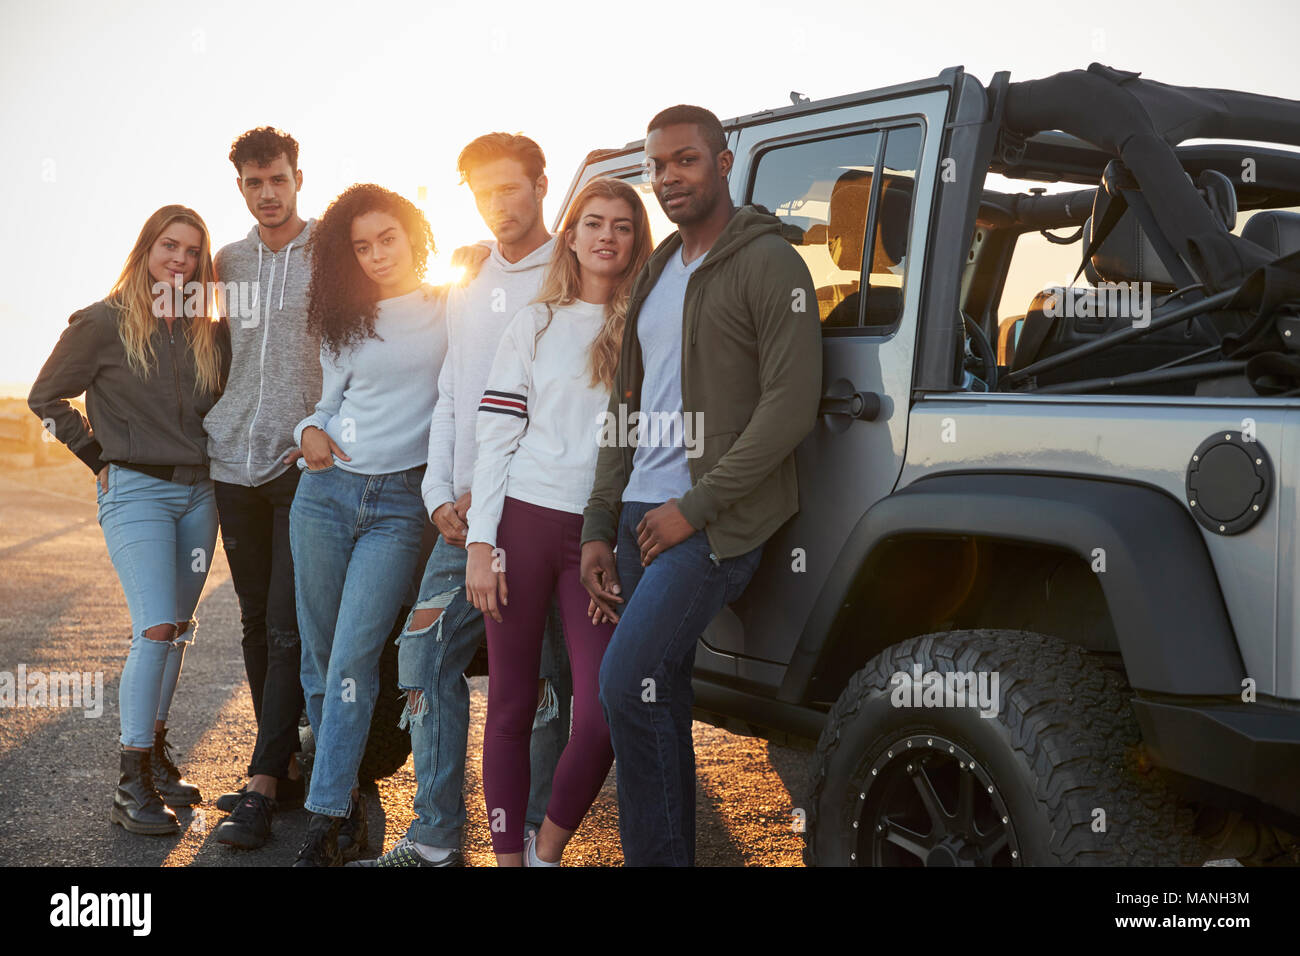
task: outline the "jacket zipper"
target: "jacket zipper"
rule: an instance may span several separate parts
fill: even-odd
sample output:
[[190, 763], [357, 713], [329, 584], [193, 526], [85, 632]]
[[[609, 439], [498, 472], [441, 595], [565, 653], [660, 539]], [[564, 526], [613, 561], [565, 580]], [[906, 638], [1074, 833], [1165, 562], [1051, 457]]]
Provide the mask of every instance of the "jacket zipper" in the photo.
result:
[[[688, 277], [683, 299], [683, 322], [686, 326], [688, 313], [691, 318], [689, 325], [689, 343], [693, 348], [697, 339], [699, 324], [698, 309], [688, 309], [687, 305], [691, 295], [691, 284], [698, 274], [713, 263], [701, 262], [699, 267]], [[683, 414], [683, 419], [686, 415], [687, 401], [687, 352], [684, 346], [682, 352], [680, 374]], [[716, 567], [720, 567], [720, 561], [717, 557], [717, 546], [711, 536], [710, 530], [707, 526], [704, 530], [706, 540], [710, 547], [709, 557]], [[697, 480], [692, 467], [692, 460], [687, 458], [688, 472], [693, 488]], [[686, 331], [685, 326], [683, 332], [684, 338]]]
[[[628, 315], [632, 317], [625, 327], [622, 345], [625, 354], [620, 364], [632, 369], [634, 361], [638, 379], [644, 378], [637, 328], [640, 316], [640, 311], [648, 295], [648, 291], [637, 299], [629, 303]], [[639, 411], [640, 381], [634, 390], [625, 386], [621, 400], [629, 406], [628, 417], [635, 411]], [[630, 479], [635, 451], [628, 442], [624, 442], [622, 453], [624, 466], [625, 482]]]
[[177, 404], [178, 425], [184, 435], [183, 409], [175, 349], [174, 330], [174, 323], [180, 319], [173, 319], [173, 323], [169, 330], [170, 353]]

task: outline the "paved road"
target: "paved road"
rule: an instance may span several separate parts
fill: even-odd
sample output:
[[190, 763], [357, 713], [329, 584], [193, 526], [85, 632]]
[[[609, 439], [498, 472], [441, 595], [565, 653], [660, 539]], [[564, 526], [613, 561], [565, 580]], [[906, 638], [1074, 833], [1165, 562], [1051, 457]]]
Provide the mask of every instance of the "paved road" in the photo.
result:
[[[197, 640], [188, 655], [169, 726], [183, 771], [202, 789], [207, 803], [180, 815], [185, 828], [178, 837], [134, 837], [107, 821], [117, 769], [117, 688], [130, 628], [126, 605], [97, 524], [92, 478], [80, 463], [56, 448], [53, 466], [33, 468], [31, 455], [0, 455], [0, 671], [103, 672], [102, 715], [88, 718], [80, 708], [0, 707], [0, 865], [194, 866], [276, 866], [290, 864], [305, 831], [307, 814], [300, 810], [278, 815], [271, 843], [255, 853], [237, 853], [210, 840], [212, 828], [224, 817], [210, 802], [238, 784], [254, 740], [255, 725], [240, 654], [237, 604], [222, 549], [218, 548], [199, 610]], [[805, 786], [807, 753], [695, 724], [698, 771], [698, 863], [702, 865], [799, 865], [803, 839], [793, 832], [791, 810]], [[472, 680], [472, 722], [465, 799], [470, 812], [465, 852], [472, 865], [492, 864], [481, 789], [481, 740], [487, 678]], [[568, 865], [621, 864], [612, 773], [565, 859]], [[400, 772], [380, 783], [369, 821], [373, 851], [390, 846], [408, 826], [415, 784], [409, 761]]]

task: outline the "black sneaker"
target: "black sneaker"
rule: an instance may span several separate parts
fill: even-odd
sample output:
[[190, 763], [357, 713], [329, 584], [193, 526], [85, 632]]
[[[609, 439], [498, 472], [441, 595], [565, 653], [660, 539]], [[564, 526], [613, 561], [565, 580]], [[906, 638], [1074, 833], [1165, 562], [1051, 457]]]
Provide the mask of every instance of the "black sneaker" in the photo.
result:
[[337, 843], [343, 859], [348, 861], [357, 859], [368, 843], [368, 825], [367, 816], [368, 802], [365, 794], [359, 792], [348, 817], [343, 820], [339, 830]]
[[259, 793], [251, 791], [246, 793], [229, 816], [214, 830], [214, 837], [218, 842], [243, 849], [256, 849], [265, 843], [271, 831], [271, 819], [276, 807], [276, 801]]
[[313, 814], [310, 820], [306, 838], [292, 867], [318, 867], [339, 866], [343, 863], [337, 844], [339, 828], [344, 819], [320, 814]]
[[410, 867], [414, 868], [461, 867], [466, 866], [461, 850], [454, 850], [440, 862], [432, 862], [424, 858], [415, 848], [409, 838], [404, 837], [388, 851], [376, 859], [364, 859], [346, 863], [347, 867]]
[[[285, 778], [277, 778], [277, 786], [275, 802], [275, 812], [300, 808], [304, 802], [306, 789], [304, 776], [295, 779]], [[226, 793], [217, 798], [215, 805], [216, 809], [231, 814], [247, 792], [247, 783], [236, 791]]]
[[226, 813], [231, 813], [236, 808], [247, 792], [247, 783], [236, 791], [224, 793], [215, 800], [215, 808], [220, 811]]

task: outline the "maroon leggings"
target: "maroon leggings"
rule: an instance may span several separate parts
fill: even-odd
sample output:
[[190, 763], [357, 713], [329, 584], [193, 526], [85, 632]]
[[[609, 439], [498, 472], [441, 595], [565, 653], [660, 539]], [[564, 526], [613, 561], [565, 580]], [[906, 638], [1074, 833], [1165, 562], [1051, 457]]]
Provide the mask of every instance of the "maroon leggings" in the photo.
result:
[[598, 698], [598, 678], [601, 660], [614, 631], [614, 624], [593, 625], [587, 613], [590, 598], [580, 580], [582, 515], [556, 510], [506, 497], [496, 541], [503, 553], [509, 604], [500, 608], [501, 624], [484, 614], [489, 661], [489, 685], [483, 749], [483, 787], [493, 846], [497, 855], [523, 851], [523, 827], [530, 788], [530, 736], [537, 708], [538, 680], [543, 633], [553, 594], [558, 602], [571, 668], [573, 689], [572, 734], [558, 762], [546, 815], [563, 829], [576, 830], [601, 789], [614, 758], [610, 735]]

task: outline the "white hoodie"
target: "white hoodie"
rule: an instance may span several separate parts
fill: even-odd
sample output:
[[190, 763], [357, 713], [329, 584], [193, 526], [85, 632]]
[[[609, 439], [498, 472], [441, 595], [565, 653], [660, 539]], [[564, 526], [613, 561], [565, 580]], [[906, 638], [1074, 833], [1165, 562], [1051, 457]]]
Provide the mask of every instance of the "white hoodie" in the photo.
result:
[[509, 263], [500, 253], [495, 242], [475, 279], [464, 287], [450, 290], [447, 301], [448, 348], [438, 380], [438, 398], [430, 426], [427, 468], [421, 489], [428, 514], [447, 502], [452, 502], [471, 488], [475, 468], [477, 411], [502, 335], [515, 314], [536, 297], [554, 248], [553, 238], [516, 263]]

